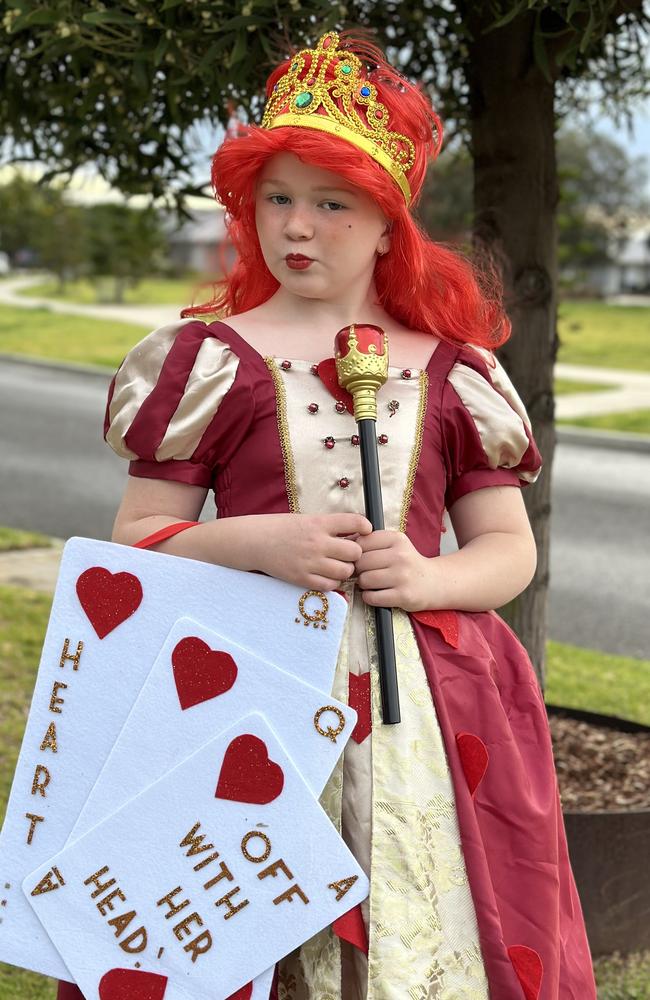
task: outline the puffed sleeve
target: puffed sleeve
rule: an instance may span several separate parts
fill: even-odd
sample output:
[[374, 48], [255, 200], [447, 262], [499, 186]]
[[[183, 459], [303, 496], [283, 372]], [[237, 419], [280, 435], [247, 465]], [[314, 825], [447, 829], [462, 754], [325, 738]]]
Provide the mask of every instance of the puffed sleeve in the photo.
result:
[[489, 351], [466, 346], [461, 352], [449, 372], [442, 392], [441, 411], [442, 445], [447, 477], [446, 490], [446, 507], [451, 507], [455, 501], [466, 494], [485, 487], [505, 485], [523, 486], [536, 480], [541, 470], [541, 457], [532, 436], [530, 422], [524, 406], [504, 369]]
[[220, 435], [233, 418], [220, 419], [223, 402], [237, 378], [239, 358], [227, 345], [221, 342], [203, 322], [190, 320], [164, 326], [148, 335], [129, 352], [113, 379], [109, 391], [104, 424], [104, 439], [119, 456], [130, 459], [129, 473], [134, 476], [171, 480], [207, 488], [211, 484]]

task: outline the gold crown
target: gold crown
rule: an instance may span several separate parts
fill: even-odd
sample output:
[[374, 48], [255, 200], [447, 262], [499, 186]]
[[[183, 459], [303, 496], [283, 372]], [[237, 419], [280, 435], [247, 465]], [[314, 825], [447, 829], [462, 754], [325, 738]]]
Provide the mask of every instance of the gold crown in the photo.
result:
[[389, 130], [388, 112], [385, 106], [378, 101], [376, 87], [363, 76], [361, 60], [352, 52], [339, 49], [339, 34], [330, 32], [321, 37], [314, 49], [305, 49], [294, 55], [289, 69], [274, 86], [263, 115], [262, 127], [270, 129], [285, 126], [307, 127], [323, 131], [347, 140], [368, 154], [386, 170], [399, 186], [408, 204], [411, 199], [411, 190], [406, 175], [414, 163], [415, 149], [413, 141], [406, 136]]

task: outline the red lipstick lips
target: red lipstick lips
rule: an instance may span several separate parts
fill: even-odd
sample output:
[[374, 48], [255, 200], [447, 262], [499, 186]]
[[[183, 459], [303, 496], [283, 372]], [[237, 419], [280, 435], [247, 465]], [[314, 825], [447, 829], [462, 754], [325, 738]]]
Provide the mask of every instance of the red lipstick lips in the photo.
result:
[[290, 254], [285, 257], [286, 264], [290, 269], [301, 270], [308, 268], [313, 263], [313, 259], [301, 254]]

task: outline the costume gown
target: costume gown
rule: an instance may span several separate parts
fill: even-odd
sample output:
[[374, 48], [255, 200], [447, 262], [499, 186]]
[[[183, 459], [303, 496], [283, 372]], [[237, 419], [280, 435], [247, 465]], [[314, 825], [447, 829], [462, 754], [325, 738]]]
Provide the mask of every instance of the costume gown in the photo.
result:
[[[393, 612], [402, 722], [388, 727], [381, 723], [373, 617], [352, 580], [342, 587], [350, 606], [332, 693], [357, 708], [360, 720], [321, 798], [322, 804], [371, 880], [370, 898], [333, 929], [328, 927], [278, 964], [274, 991], [280, 1000], [587, 1000], [596, 996], [581, 909], [569, 863], [545, 709], [530, 661], [513, 633], [495, 613], [436, 612], [415, 615]], [[130, 352], [111, 384], [104, 431], [109, 445], [131, 461], [130, 474], [213, 488], [219, 517], [284, 512], [310, 513], [364, 511], [356, 422], [336, 384], [332, 358], [318, 363], [261, 356], [225, 323], [189, 320], [154, 331]], [[438, 555], [444, 510], [465, 494], [489, 486], [520, 486], [535, 479], [541, 463], [523, 406], [502, 368], [487, 351], [440, 341], [425, 371], [390, 369], [388, 383], [380, 390], [377, 428], [386, 528], [406, 532], [422, 555]]]

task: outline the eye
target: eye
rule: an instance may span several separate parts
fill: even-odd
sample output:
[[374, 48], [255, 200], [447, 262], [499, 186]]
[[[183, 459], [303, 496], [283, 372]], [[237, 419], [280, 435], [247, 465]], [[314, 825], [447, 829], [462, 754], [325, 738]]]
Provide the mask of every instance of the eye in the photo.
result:
[[268, 200], [277, 205], [284, 205], [289, 203], [290, 199], [288, 196], [280, 194], [275, 194], [270, 196]]
[[326, 207], [328, 211], [333, 211], [344, 210], [345, 206], [335, 201], [330, 201], [332, 200], [321, 203], [324, 207]]

